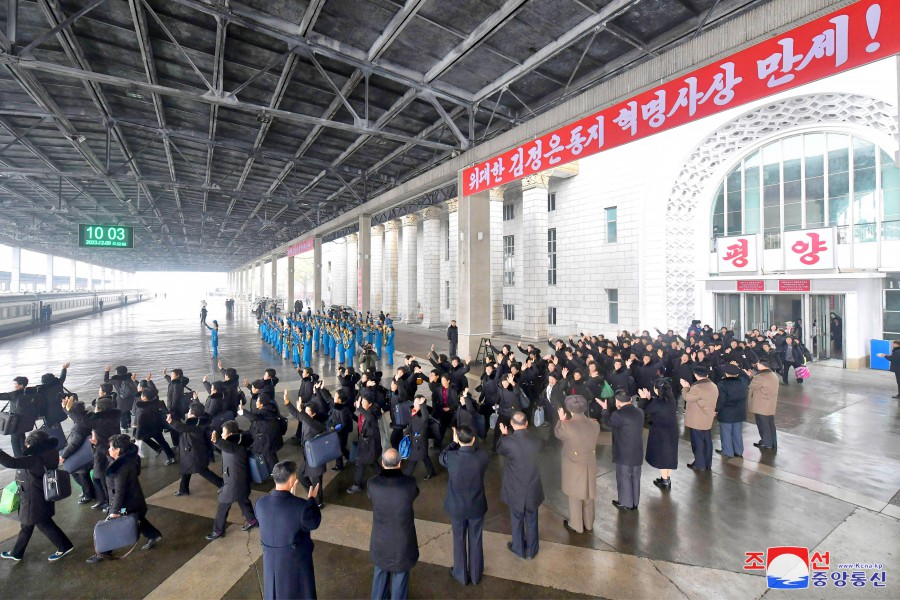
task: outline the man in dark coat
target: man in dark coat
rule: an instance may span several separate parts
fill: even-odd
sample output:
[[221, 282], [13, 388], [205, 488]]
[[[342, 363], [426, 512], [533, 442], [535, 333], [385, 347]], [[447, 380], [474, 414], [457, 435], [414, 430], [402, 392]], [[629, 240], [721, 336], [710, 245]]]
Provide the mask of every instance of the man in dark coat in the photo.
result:
[[409, 572], [418, 561], [419, 553], [414, 518], [413, 502], [419, 493], [415, 478], [402, 474], [400, 467], [401, 459], [398, 451], [390, 447], [381, 457], [382, 471], [368, 481], [367, 493], [372, 503], [373, 521], [370, 540], [370, 557], [374, 564], [372, 599], [404, 600], [408, 595]]
[[8, 401], [8, 413], [18, 416], [18, 422], [14, 430], [9, 433], [13, 456], [18, 457], [24, 456], [24, 450], [25, 434], [34, 429], [38, 411], [39, 399], [35, 388], [28, 388], [28, 378], [23, 376], [14, 377], [13, 384], [14, 388], [12, 392], [0, 394], [0, 401]]
[[[188, 410], [188, 406], [184, 400], [184, 392], [189, 382], [189, 378], [185, 377], [181, 369], [173, 369], [170, 376], [165, 368], [163, 372], [164, 377], [168, 384], [166, 402], [168, 411], [174, 418], [183, 419]], [[174, 446], [178, 446], [178, 432], [170, 429], [170, 435]]]
[[894, 373], [897, 383], [898, 393], [892, 397], [900, 400], [900, 340], [893, 340], [892, 345], [892, 351], [891, 355], [883, 354], [878, 355], [890, 362], [890, 371]]
[[44, 499], [43, 478], [45, 470], [57, 468], [59, 463], [58, 440], [49, 436], [45, 431], [38, 430], [30, 433], [24, 443], [24, 457], [12, 457], [0, 449], [0, 465], [6, 468], [18, 470], [16, 476], [18, 482], [20, 498], [19, 516], [20, 530], [13, 550], [0, 553], [0, 558], [9, 559], [15, 562], [21, 561], [36, 526], [57, 548], [57, 552], [49, 556], [48, 560], [54, 562], [72, 551], [74, 545], [53, 520], [55, 504]]
[[[117, 434], [110, 437], [108, 447], [108, 454], [111, 461], [105, 474], [110, 495], [109, 510], [109, 518], [119, 518], [124, 513], [137, 515], [139, 532], [149, 540], [142, 546], [142, 550], [149, 550], [161, 540], [162, 535], [146, 518], [148, 508], [139, 478], [141, 467], [141, 460], [138, 454], [138, 449], [129, 436], [122, 434]], [[85, 562], [95, 563], [112, 557], [109, 553], [96, 553]]]
[[260, 538], [263, 551], [264, 575], [264, 599], [316, 599], [316, 592], [314, 568], [312, 554], [314, 546], [309, 533], [318, 528], [321, 522], [321, 514], [316, 496], [321, 487], [317, 484], [309, 488], [308, 499], [304, 500], [293, 495], [292, 491], [298, 483], [297, 464], [291, 461], [281, 461], [271, 471], [276, 487], [269, 495], [259, 499], [254, 507], [260, 524]]
[[253, 444], [250, 451], [264, 458], [269, 473], [278, 461], [277, 453], [283, 446], [283, 438], [281, 434], [282, 416], [274, 402], [263, 402], [262, 397], [257, 397], [254, 403], [255, 410], [245, 410], [241, 413], [251, 421], [250, 434], [253, 438]]
[[[298, 399], [296, 407], [291, 404], [287, 390], [285, 390], [283, 401], [289, 413], [301, 423], [301, 448], [305, 447], [306, 443], [325, 431], [325, 427], [316, 417], [314, 404], [303, 404], [302, 399]], [[301, 475], [300, 483], [308, 489], [319, 488], [318, 501], [319, 509], [324, 508], [324, 492], [323, 477], [327, 464], [314, 467], [307, 463], [304, 455], [304, 464]]]
[[453, 428], [453, 442], [444, 449], [439, 458], [439, 463], [447, 469], [449, 476], [443, 509], [451, 516], [454, 554], [454, 563], [450, 570], [451, 576], [463, 585], [480, 583], [484, 568], [483, 543], [482, 539], [484, 518], [487, 508], [484, 487], [484, 478], [489, 459], [488, 452], [475, 447], [475, 433], [470, 427]]
[[347, 489], [347, 493], [356, 493], [362, 491], [363, 482], [366, 468], [370, 465], [374, 468], [376, 475], [380, 472], [379, 459], [382, 450], [380, 433], [378, 421], [371, 410], [372, 406], [368, 397], [362, 397], [356, 401], [357, 412], [357, 418], [358, 446], [354, 484]]
[[449, 356], [457, 356], [458, 336], [458, 329], [457, 324], [455, 320], [451, 320], [450, 324], [447, 330], [447, 338], [449, 342]]
[[224, 480], [208, 469], [210, 458], [206, 441], [209, 435], [210, 421], [205, 414], [204, 408], [198, 401], [191, 405], [189, 413], [185, 421], [177, 420], [170, 415], [167, 416], [167, 422], [175, 431], [179, 432], [180, 466], [182, 474], [179, 490], [174, 493], [175, 497], [190, 495], [189, 485], [192, 474], [198, 474], [218, 488], [223, 486]]
[[224, 483], [218, 492], [218, 506], [212, 533], [206, 536], [207, 540], [212, 541], [224, 536], [228, 513], [233, 503], [238, 504], [246, 520], [240, 530], [247, 531], [258, 526], [250, 499], [251, 484], [248, 449], [252, 444], [252, 438], [241, 431], [236, 421], [227, 421], [222, 428], [222, 435], [220, 439], [216, 431], [212, 432], [212, 442], [222, 452]]
[[431, 479], [435, 475], [435, 470], [429, 454], [428, 429], [428, 424], [430, 417], [429, 411], [426, 405], [426, 398], [421, 395], [416, 395], [413, 402], [407, 433], [410, 439], [410, 451], [409, 456], [404, 462], [402, 469], [405, 475], [412, 475], [420, 461], [424, 464], [426, 471], [425, 480]]
[[43, 418], [44, 422], [48, 427], [53, 428], [57, 426], [68, 418], [64, 410], [61, 405], [61, 399], [65, 393], [64, 384], [70, 363], [66, 362], [62, 367], [61, 374], [57, 377], [51, 373], [44, 374], [41, 378], [41, 384], [39, 387], [40, 397], [38, 415]]
[[141, 382], [140, 398], [133, 404], [135, 428], [135, 437], [156, 452], [157, 456], [163, 451], [167, 458], [165, 465], [170, 465], [175, 463], [174, 453], [162, 434], [166, 425], [165, 418], [168, 413], [165, 403], [159, 399], [157, 389], [150, 379]]
[[743, 447], [742, 425], [747, 413], [747, 401], [750, 378], [737, 366], [731, 363], [722, 365], [719, 369], [723, 377], [717, 385], [719, 392], [716, 408], [716, 414], [720, 427], [720, 437], [722, 448], [714, 450], [726, 458], [742, 457]]
[[640, 478], [644, 455], [642, 435], [644, 423], [644, 412], [632, 404], [631, 398], [627, 393], [620, 391], [615, 394], [616, 411], [611, 417], [608, 408], [608, 400], [597, 399], [596, 402], [601, 406], [603, 422], [612, 429], [612, 439], [613, 461], [616, 465], [616, 473], [618, 500], [613, 500], [612, 504], [621, 510], [634, 510], [638, 507], [640, 496]]
[[132, 410], [137, 394], [137, 387], [132, 374], [128, 370], [126, 366], [117, 366], [115, 375], [110, 376], [111, 365], [107, 365], [104, 371], [104, 383], [111, 383], [116, 395], [117, 408], [120, 412], [120, 426], [123, 431], [131, 429]]
[[515, 412], [511, 419], [511, 430], [504, 425], [500, 426], [502, 436], [496, 451], [505, 458], [500, 500], [509, 506], [511, 519], [512, 541], [507, 544], [508, 549], [521, 558], [532, 559], [539, 551], [538, 524], [538, 510], [544, 499], [544, 495], [537, 460], [540, 449], [540, 444], [527, 429], [528, 423], [525, 413]]

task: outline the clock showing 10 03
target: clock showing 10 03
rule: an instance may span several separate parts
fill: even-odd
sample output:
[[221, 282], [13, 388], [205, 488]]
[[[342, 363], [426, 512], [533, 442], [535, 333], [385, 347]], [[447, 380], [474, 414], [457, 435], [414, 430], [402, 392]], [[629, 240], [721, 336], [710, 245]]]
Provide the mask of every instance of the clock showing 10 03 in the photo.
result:
[[133, 249], [133, 227], [119, 225], [79, 224], [79, 247], [98, 248]]

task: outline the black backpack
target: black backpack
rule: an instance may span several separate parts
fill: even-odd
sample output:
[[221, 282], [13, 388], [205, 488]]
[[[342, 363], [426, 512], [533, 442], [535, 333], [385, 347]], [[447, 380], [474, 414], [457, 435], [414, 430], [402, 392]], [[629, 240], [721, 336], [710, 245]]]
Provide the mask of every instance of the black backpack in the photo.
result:
[[288, 422], [287, 418], [279, 414], [277, 418], [279, 426], [279, 435], [283, 436], [287, 434], [288, 428]]
[[122, 399], [127, 399], [134, 398], [137, 394], [137, 386], [132, 380], [128, 379], [119, 380], [115, 379], [112, 383], [117, 396]]

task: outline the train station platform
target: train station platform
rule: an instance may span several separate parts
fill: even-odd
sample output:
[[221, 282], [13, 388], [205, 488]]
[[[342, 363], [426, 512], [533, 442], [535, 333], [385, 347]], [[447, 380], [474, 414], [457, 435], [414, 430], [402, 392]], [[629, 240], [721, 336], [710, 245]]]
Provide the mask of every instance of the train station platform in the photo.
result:
[[[831, 572], [876, 570], [838, 569], [839, 563], [880, 563], [887, 587], [838, 587], [834, 584], [791, 592], [797, 598], [896, 597], [900, 564], [900, 456], [897, 422], [900, 411], [889, 374], [814, 366], [807, 384], [782, 387], [778, 406], [779, 450], [765, 455], [751, 445], [757, 438], [754, 424], [744, 423], [745, 458], [724, 461], [715, 456], [711, 473], [696, 473], [684, 467], [692, 455], [687, 437], [680, 442], [680, 468], [673, 473], [672, 491], [662, 492], [651, 484], [658, 473], [645, 464], [642, 476], [642, 496], [639, 511], [619, 512], [610, 503], [616, 496], [610, 434], [604, 432], [598, 452], [597, 509], [593, 533], [576, 535], [563, 528], [568, 503], [560, 491], [559, 452], [549, 427], [537, 430], [544, 443], [540, 464], [546, 499], [540, 515], [540, 554], [524, 563], [508, 552], [509, 518], [506, 506], [499, 501], [502, 461], [492, 453], [486, 481], [488, 504], [484, 535], [486, 576], [479, 586], [462, 589], [446, 572], [452, 561], [451, 521], [441, 508], [448, 475], [439, 467], [437, 477], [419, 483], [421, 492], [415, 504], [421, 557], [410, 578], [410, 598], [752, 598], [780, 596], [782, 592], [768, 590], [762, 572], [744, 570], [746, 553], [778, 546], [799, 546], [830, 555]], [[71, 498], [57, 504], [57, 522], [73, 541], [76, 550], [56, 565], [45, 559], [54, 550], [44, 536], [35, 535], [22, 562], [0, 561], [0, 598], [262, 598], [262, 562], [258, 531], [240, 532], [240, 512], [233, 508], [225, 538], [207, 543], [215, 508], [215, 490], [203, 480], [194, 481], [190, 497], [174, 497], [180, 473], [177, 465], [165, 466], [161, 457], [144, 458], [141, 482], [150, 507], [148, 518], [163, 532], [163, 540], [150, 551], [137, 550], [125, 559], [90, 565], [83, 562], [93, 553], [92, 530], [99, 514]], [[195, 308], [170, 299], [152, 301], [70, 321], [41, 331], [0, 341], [0, 382], [24, 374], [33, 380], [71, 360], [67, 387], [90, 399], [95, 394], [106, 364], [127, 365], [130, 371], [162, 380], [163, 368], [182, 368], [197, 390], [204, 375], [215, 375], [208, 331], [199, 324]], [[327, 471], [322, 525], [314, 534], [317, 589], [320, 598], [369, 598], [373, 568], [367, 555], [372, 514], [366, 494], [347, 495], [353, 470]], [[212, 302], [209, 317], [220, 322], [220, 358], [250, 380], [274, 366], [280, 380], [277, 391], [298, 389], [299, 375], [260, 340], [250, 306], [239, 302], [233, 318], [226, 318], [223, 304]], [[444, 331], [398, 325], [397, 353], [424, 357], [432, 343], [444, 348]], [[9, 550], [19, 525], [13, 517], [0, 517], [0, 549]], [[334, 364], [317, 356], [315, 368], [329, 386], [336, 384]], [[300, 448], [289, 440], [278, 457], [299, 460]], [[269, 484], [254, 486], [254, 501], [272, 489]], [[0, 483], [4, 486], [15, 474], [3, 468]], [[514, 340], [494, 339], [495, 346]]]

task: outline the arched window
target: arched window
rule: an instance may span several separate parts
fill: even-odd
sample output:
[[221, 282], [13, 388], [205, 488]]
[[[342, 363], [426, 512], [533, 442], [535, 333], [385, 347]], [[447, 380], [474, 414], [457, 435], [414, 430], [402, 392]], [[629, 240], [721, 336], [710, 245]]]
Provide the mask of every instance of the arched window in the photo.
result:
[[900, 169], [889, 155], [871, 142], [858, 136], [834, 132], [813, 132], [781, 138], [747, 155], [734, 166], [719, 185], [712, 208], [712, 238], [735, 235], [763, 233], [765, 249], [780, 249], [782, 232], [786, 231], [836, 226], [839, 244], [873, 242], [879, 239], [900, 241]]

